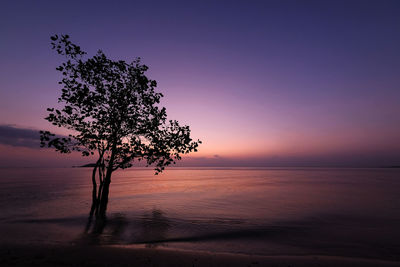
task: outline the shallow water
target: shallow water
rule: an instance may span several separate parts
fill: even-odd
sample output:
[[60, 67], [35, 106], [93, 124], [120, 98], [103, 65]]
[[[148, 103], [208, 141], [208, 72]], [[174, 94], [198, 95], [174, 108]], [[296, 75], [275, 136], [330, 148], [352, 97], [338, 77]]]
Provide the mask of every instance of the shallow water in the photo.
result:
[[145, 245], [151, 247], [164, 247], [238, 253], [270, 255], [275, 254], [316, 254], [367, 257], [399, 260], [400, 244], [400, 170], [396, 169], [261, 168], [236, 168], [230, 169], [208, 168], [171, 168], [156, 177], [152, 170], [135, 168], [115, 173], [112, 180], [107, 223], [101, 232], [91, 229], [84, 233], [91, 201], [90, 168], [30, 169], [0, 169], [0, 234], [4, 243], [11, 242], [30, 244], [41, 243], [52, 243]]

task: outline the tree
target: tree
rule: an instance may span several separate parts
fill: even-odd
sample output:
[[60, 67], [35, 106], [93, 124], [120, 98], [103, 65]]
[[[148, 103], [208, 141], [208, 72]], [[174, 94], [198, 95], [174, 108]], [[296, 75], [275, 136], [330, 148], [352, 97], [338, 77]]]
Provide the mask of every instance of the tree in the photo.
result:
[[63, 108], [47, 108], [49, 114], [45, 119], [56, 126], [64, 128], [71, 133], [67, 136], [58, 136], [48, 131], [40, 131], [41, 146], [53, 147], [57, 151], [63, 153], [78, 151], [84, 156], [96, 155], [97, 159], [92, 172], [92, 204], [90, 216], [105, 217], [107, 206], [112, 173], [118, 169], [124, 169], [132, 166], [133, 162], [144, 160], [148, 166], [154, 166], [156, 174], [162, 172], [165, 167], [181, 159], [181, 155], [197, 150], [200, 140], [193, 141], [190, 136], [190, 130], [188, 126], [180, 126], [178, 122], [174, 120], [167, 121], [166, 109], [159, 105], [162, 94], [155, 91], [156, 81], [148, 79], [145, 75], [148, 67], [140, 63], [139, 57], [130, 63], [121, 60], [117, 61], [109, 59], [100, 49], [94, 57], [85, 59], [86, 53], [82, 51], [80, 47], [71, 42], [68, 35], [55, 35], [51, 37], [52, 48], [59, 54], [67, 59], [56, 69], [62, 73], [62, 79], [59, 83], [63, 87], [58, 101]]

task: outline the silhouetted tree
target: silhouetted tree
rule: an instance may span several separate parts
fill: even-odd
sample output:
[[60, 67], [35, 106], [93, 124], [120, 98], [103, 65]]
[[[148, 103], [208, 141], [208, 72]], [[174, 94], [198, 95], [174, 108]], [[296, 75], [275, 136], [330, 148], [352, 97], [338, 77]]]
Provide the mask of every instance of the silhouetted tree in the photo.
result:
[[73, 151], [79, 151], [84, 156], [97, 155], [97, 160], [92, 173], [92, 182], [93, 186], [90, 216], [94, 214], [104, 217], [107, 206], [112, 173], [116, 170], [131, 167], [134, 160], [145, 160], [148, 166], [154, 166], [157, 175], [164, 167], [181, 159], [181, 155], [196, 150], [201, 141], [193, 141], [190, 137], [190, 130], [188, 126], [180, 126], [178, 122], [174, 120], [167, 121], [166, 109], [158, 105], [163, 94], [155, 92], [156, 81], [148, 79], [145, 75], [148, 67], [140, 63], [139, 57], [130, 63], [121, 60], [117, 61], [109, 59], [100, 49], [94, 57], [85, 59], [86, 53], [82, 51], [80, 47], [71, 42], [68, 35], [53, 35], [51, 39], [52, 48], [60, 55], [65, 56], [66, 60], [56, 69], [62, 73], [63, 79], [59, 82], [63, 87], [58, 102], [63, 104], [62, 109], [48, 108], [49, 114], [45, 119], [56, 126], [66, 128], [71, 134], [67, 137], [61, 137], [46, 131], [41, 131], [41, 146], [52, 147], [62, 153], [69, 153]]

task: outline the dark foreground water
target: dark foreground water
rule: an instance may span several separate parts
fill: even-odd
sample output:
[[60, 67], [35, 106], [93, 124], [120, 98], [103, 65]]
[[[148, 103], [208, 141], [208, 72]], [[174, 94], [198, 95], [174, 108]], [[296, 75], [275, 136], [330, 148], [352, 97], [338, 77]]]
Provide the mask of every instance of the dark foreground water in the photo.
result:
[[77, 168], [33, 169], [0, 169], [0, 229], [1, 243], [46, 244], [66, 243], [96, 245], [109, 244], [136, 245], [251, 254], [274, 255], [278, 254], [291, 255], [319, 254], [399, 260], [400, 250], [400, 169], [331, 169], [323, 168], [217, 169], [172, 168], [155, 177], [152, 170], [132, 169], [115, 172], [111, 186], [107, 225], [102, 232], [85, 231], [91, 199], [90, 169]]

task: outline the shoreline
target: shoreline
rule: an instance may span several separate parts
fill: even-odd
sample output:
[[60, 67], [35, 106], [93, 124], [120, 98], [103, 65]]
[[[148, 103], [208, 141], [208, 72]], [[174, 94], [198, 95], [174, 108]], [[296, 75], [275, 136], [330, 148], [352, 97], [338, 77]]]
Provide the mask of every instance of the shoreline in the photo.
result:
[[333, 256], [311, 255], [273, 255], [269, 256], [226, 253], [218, 253], [202, 251], [195, 251], [165, 248], [152, 248], [128, 247], [119, 245], [103, 246], [59, 245], [45, 245], [31, 244], [33, 245], [2, 244], [0, 247], [0, 266], [7, 266], [113, 266], [227, 266], [274, 266], [278, 267], [297, 266], [368, 266], [400, 266], [400, 261], [393, 261], [374, 259]]

